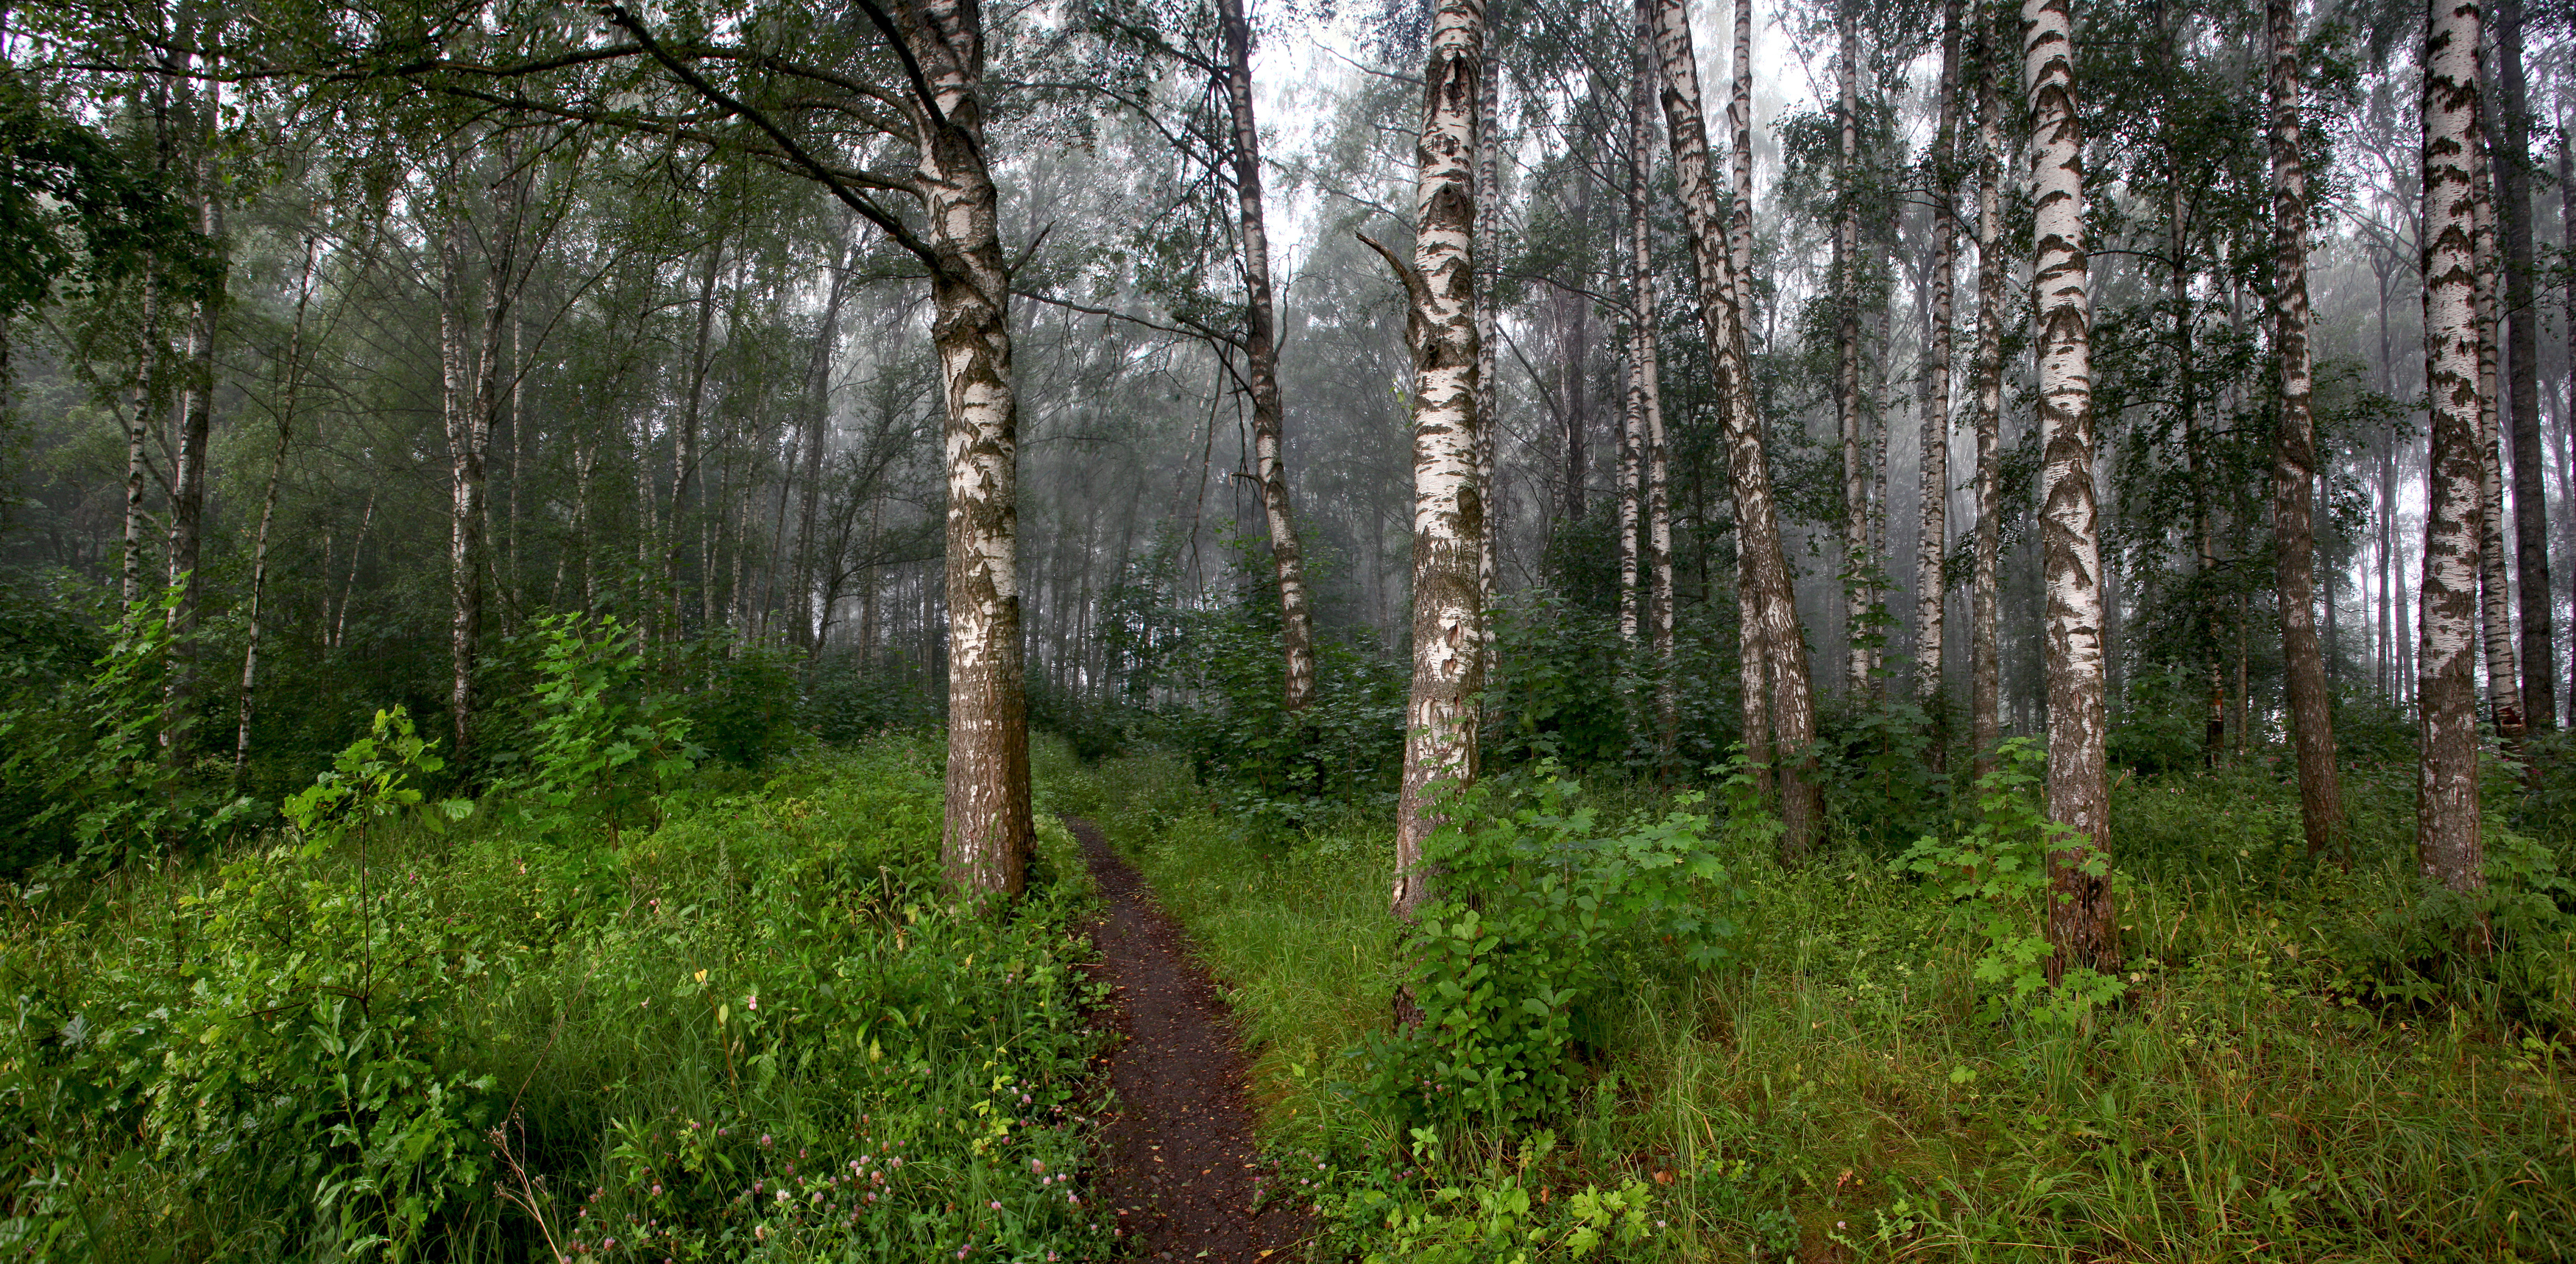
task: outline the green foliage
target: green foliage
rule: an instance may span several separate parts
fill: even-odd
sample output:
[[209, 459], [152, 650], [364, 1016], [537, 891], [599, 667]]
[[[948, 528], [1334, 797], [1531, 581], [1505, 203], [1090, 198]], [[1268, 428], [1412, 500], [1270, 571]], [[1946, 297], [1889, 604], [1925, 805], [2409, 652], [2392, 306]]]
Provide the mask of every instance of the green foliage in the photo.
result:
[[885, 658], [867, 660], [848, 654], [825, 657], [809, 668], [798, 709], [797, 722], [804, 731], [824, 742], [845, 747], [892, 732], [936, 725], [943, 713], [944, 697], [936, 695], [918, 665]]
[[797, 693], [792, 652], [782, 647], [749, 644], [729, 630], [702, 636], [685, 647], [678, 674], [692, 685], [677, 701], [689, 735], [708, 755], [738, 769], [758, 770], [795, 747], [802, 737], [797, 730]]
[[[497, 810], [439, 836], [429, 830], [462, 810], [417, 794], [437, 755], [390, 712], [295, 807], [298, 828], [204, 870], [176, 870], [147, 882], [21, 891], [9, 905], [0, 979], [12, 1002], [0, 1031], [0, 1249], [47, 1258], [348, 1259], [709, 1258], [761, 1259], [1097, 1256], [1108, 1237], [1075, 1185], [1089, 1158], [1073, 1095], [1092, 1052], [1078, 888], [1041, 885], [1002, 922], [951, 908], [938, 869], [941, 780], [932, 750], [902, 742], [791, 764], [750, 793], [701, 792], [672, 804], [659, 830], [625, 830], [610, 887], [554, 879], [582, 845]], [[1060, 855], [1071, 841], [1050, 827], [1043, 846]]]
[[1422, 1021], [1363, 1050], [1375, 1073], [1368, 1094], [1394, 1116], [1409, 1119], [1471, 1118], [1509, 1124], [1540, 1118], [1562, 1108], [1575, 1085], [1566, 1070], [1580, 1007], [1600, 1004], [1616, 984], [1652, 971], [1657, 961], [1705, 971], [1726, 959], [1738, 927], [1725, 914], [1732, 898], [1727, 871], [1710, 842], [1711, 820], [1694, 812], [1699, 796], [1684, 794], [1662, 818], [1640, 818], [1615, 831], [1603, 828], [1595, 808], [1575, 802], [1580, 788], [1544, 760], [1523, 776], [1479, 783], [1442, 806], [1443, 824], [1424, 845], [1424, 862], [1439, 874], [1436, 898], [1425, 905], [1402, 948]]
[[220, 290], [221, 272], [204, 237], [191, 226], [186, 209], [145, 154], [132, 152], [80, 120], [62, 102], [48, 99], [14, 66], [0, 65], [0, 164], [10, 176], [0, 183], [0, 320], [13, 319], [64, 294], [114, 284], [151, 269], [176, 298], [200, 298]]
[[[1959, 924], [1974, 928], [1986, 946], [1970, 974], [1979, 985], [1994, 992], [1988, 1011], [1993, 1017], [2022, 1012], [2054, 1025], [2073, 1026], [2126, 991], [2122, 980], [2083, 966], [2067, 969], [2052, 988], [2046, 970], [2052, 951], [2044, 930], [2046, 902], [2053, 897], [2049, 853], [2073, 846], [2070, 828], [2049, 818], [2037, 792], [2046, 754], [2029, 738], [2004, 741], [1995, 770], [1978, 780], [1976, 811], [1967, 829], [1955, 839], [1926, 835], [1890, 867], [1922, 874], [1957, 901], [1952, 911]], [[2112, 872], [2102, 852], [2088, 849], [2084, 872], [2099, 878]]]
[[1334, 802], [1391, 803], [1401, 773], [1406, 679], [1397, 665], [1328, 638], [1317, 639], [1315, 691], [1307, 707], [1293, 715], [1284, 708], [1282, 656], [1276, 602], [1255, 589], [1234, 605], [1190, 614], [1169, 663], [1170, 683], [1190, 700], [1163, 710], [1160, 729], [1191, 758], [1193, 769], [1234, 813], [1272, 828], [1300, 826]]
[[540, 621], [535, 629], [542, 646], [534, 698], [538, 710], [529, 735], [528, 765], [516, 806], [531, 826], [560, 839], [586, 838], [592, 825], [602, 828], [607, 847], [615, 849], [625, 828], [658, 826], [661, 795], [705, 753], [689, 741], [690, 726], [672, 698], [647, 687], [642, 637], [612, 616], [557, 615]]
[[64, 682], [19, 660], [20, 679], [32, 686], [12, 690], [9, 707], [0, 717], [0, 801], [15, 800], [29, 808], [11, 827], [0, 866], [13, 871], [48, 862], [71, 862], [92, 871], [203, 845], [223, 836], [255, 812], [255, 805], [172, 765], [161, 748], [163, 734], [186, 719], [166, 712], [163, 697], [169, 646], [169, 610], [180, 598], [175, 586], [154, 601], [137, 601], [127, 608], [87, 676]]
[[[1337, 1197], [1336, 1219], [1374, 1225], [1365, 1264], [1541, 1264], [1545, 1261], [1627, 1257], [1655, 1232], [1647, 1217], [1653, 1199], [1647, 1183], [1633, 1178], [1608, 1192], [1591, 1185], [1569, 1195], [1561, 1207], [1551, 1208], [1537, 1168], [1556, 1147], [1555, 1133], [1543, 1130], [1523, 1144], [1513, 1164], [1496, 1163], [1458, 1183], [1441, 1184], [1423, 1197], [1401, 1183], [1392, 1189], [1372, 1184]], [[1439, 1164], [1442, 1147], [1435, 1128], [1412, 1128], [1414, 1160], [1426, 1168]]]

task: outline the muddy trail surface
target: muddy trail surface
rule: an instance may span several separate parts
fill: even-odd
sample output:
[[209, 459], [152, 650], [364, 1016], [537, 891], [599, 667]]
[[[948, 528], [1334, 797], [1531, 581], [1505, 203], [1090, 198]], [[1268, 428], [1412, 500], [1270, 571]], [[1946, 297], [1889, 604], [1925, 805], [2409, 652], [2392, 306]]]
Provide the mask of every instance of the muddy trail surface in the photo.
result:
[[1066, 817], [1110, 908], [1095, 936], [1124, 1039], [1111, 1055], [1110, 1078], [1118, 1109], [1104, 1133], [1105, 1161], [1097, 1176], [1096, 1198], [1111, 1209], [1131, 1251], [1143, 1259], [1249, 1264], [1298, 1258], [1313, 1226], [1284, 1196], [1282, 1178], [1263, 1159], [1254, 1140], [1254, 1113], [1246, 1093], [1247, 1062], [1227, 1005], [1206, 971], [1191, 956], [1187, 934], [1159, 908], [1141, 874], [1112, 852], [1091, 822]]

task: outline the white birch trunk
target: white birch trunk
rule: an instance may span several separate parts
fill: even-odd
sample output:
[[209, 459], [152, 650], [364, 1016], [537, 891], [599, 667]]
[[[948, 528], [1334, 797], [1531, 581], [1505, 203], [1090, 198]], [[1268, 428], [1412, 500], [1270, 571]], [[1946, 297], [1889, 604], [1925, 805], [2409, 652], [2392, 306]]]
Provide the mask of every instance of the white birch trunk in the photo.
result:
[[1486, 513], [1478, 477], [1478, 333], [1476, 323], [1474, 237], [1478, 192], [1474, 168], [1485, 21], [1480, 0], [1442, 0], [1434, 15], [1425, 74], [1424, 116], [1417, 148], [1416, 231], [1412, 263], [1404, 270], [1411, 306], [1408, 331], [1415, 359], [1412, 666], [1392, 912], [1409, 923], [1430, 897], [1435, 876], [1422, 857], [1423, 842], [1435, 828], [1439, 796], [1472, 782], [1477, 773], [1475, 696], [1481, 688], [1483, 630], [1480, 561]]
[[1765, 457], [1758, 403], [1746, 365], [1746, 331], [1738, 278], [1706, 134], [1685, 0], [1655, 0], [1657, 41], [1667, 130], [1702, 298], [1703, 324], [1724, 418], [1730, 482], [1736, 506], [1740, 550], [1748, 557], [1745, 590], [1759, 619], [1783, 819], [1782, 852], [1786, 861], [1802, 860], [1815, 839], [1823, 806], [1812, 768], [1815, 715], [1804, 634], [1798, 620]]
[[2479, 130], [2478, 54], [2481, 16], [2476, 0], [2431, 0], [2423, 65], [2423, 304], [2431, 435], [2427, 474], [2427, 509], [2420, 585], [2417, 678], [2419, 737], [2417, 852], [2422, 875], [2458, 892], [2483, 887], [2473, 646], [2477, 609], [2481, 464], [2477, 450], [2480, 391], [2476, 297], [2474, 149]]
[[1959, 84], [1961, 0], [1946, 0], [1943, 11], [1942, 64], [1934, 144], [1929, 164], [1932, 175], [1932, 290], [1923, 374], [1924, 384], [1919, 448], [1920, 498], [1917, 571], [1918, 607], [1915, 641], [1916, 694], [1928, 707], [1936, 703], [1942, 691], [1947, 544], [1948, 455], [1956, 229], [1954, 214], [1957, 191], [1954, 179], [1956, 96]]
[[923, 235], [932, 254], [933, 336], [944, 385], [949, 699], [949, 743], [942, 862], [951, 883], [970, 898], [1019, 896], [1033, 843], [1016, 540], [1017, 435], [1006, 265], [998, 234], [998, 195], [987, 165], [981, 82], [985, 51], [980, 9], [968, 0], [923, 0], [904, 9], [905, 37], [924, 73], [938, 118], [916, 100], [909, 105], [921, 144], [915, 181], [928, 213]]
[[2087, 871], [2108, 860], [2109, 829], [2102, 598], [2091, 401], [2089, 269], [2082, 178], [2083, 138], [2075, 91], [2070, 0], [2023, 0], [2024, 72], [2032, 121], [2031, 194], [2034, 207], [2034, 305], [2043, 468], [2041, 526], [2046, 605], [2048, 721], [2047, 805], [2050, 818], [2072, 830], [2064, 847], [2051, 851], [2050, 974], [2053, 981], [2072, 966], [2116, 971], [2119, 957], [2109, 874]]

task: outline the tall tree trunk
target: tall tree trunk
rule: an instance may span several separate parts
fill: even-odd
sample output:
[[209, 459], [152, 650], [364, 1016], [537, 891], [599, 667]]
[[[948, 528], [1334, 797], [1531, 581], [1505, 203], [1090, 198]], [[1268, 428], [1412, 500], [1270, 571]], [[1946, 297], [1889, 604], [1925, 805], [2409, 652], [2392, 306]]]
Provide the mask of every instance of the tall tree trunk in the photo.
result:
[[[161, 739], [164, 755], [175, 762], [187, 758], [187, 733], [197, 693], [198, 617], [204, 586], [200, 575], [214, 395], [218, 387], [215, 350], [216, 326], [221, 290], [194, 302], [189, 331], [189, 364], [180, 399], [180, 423], [171, 483], [166, 557], [168, 581], [178, 594], [167, 615], [169, 665], [165, 685], [165, 721]], [[194, 151], [192, 172], [199, 230], [211, 241], [221, 238], [222, 212], [216, 185], [212, 101], [186, 109]]]
[[2501, 149], [2493, 161], [2503, 259], [2503, 314], [2507, 339], [2505, 369], [2510, 405], [2503, 418], [2512, 448], [2516, 570], [2521, 589], [2521, 717], [2524, 724], [2545, 730], [2554, 726], [2556, 702], [2552, 610], [2554, 598], [2549, 578], [2546, 461], [2539, 408], [2538, 355], [2539, 306], [2536, 300], [2530, 177], [2529, 110], [2524, 61], [2522, 0], [2495, 0], [2496, 111]]
[[1479, 548], [1480, 609], [1487, 613], [1481, 624], [1484, 678], [1490, 679], [1496, 664], [1494, 611], [1499, 597], [1499, 541], [1503, 500], [1496, 490], [1496, 448], [1499, 416], [1498, 327], [1498, 282], [1501, 258], [1500, 241], [1503, 200], [1500, 191], [1499, 87], [1502, 78], [1498, 41], [1487, 39], [1478, 87], [1475, 263], [1478, 346], [1477, 409], [1477, 483], [1484, 512]]
[[1750, 278], [1739, 278], [1718, 193], [1701, 105], [1685, 0], [1651, 0], [1656, 6], [1656, 43], [1661, 70], [1663, 111], [1701, 295], [1702, 322], [1721, 406], [1740, 550], [1746, 559], [1747, 581], [1743, 588], [1760, 622], [1761, 652], [1770, 687], [1768, 712], [1784, 828], [1780, 844], [1784, 861], [1802, 862], [1816, 838], [1822, 815], [1821, 793], [1814, 769], [1815, 712], [1806, 645], [1776, 516], [1757, 398], [1748, 370], [1745, 320]]
[[1846, 652], [1844, 688], [1850, 692], [1866, 688], [1869, 680], [1869, 656], [1865, 642], [1869, 608], [1868, 586], [1869, 522], [1867, 467], [1863, 454], [1858, 298], [1859, 250], [1858, 62], [1860, 46], [1857, 20], [1849, 0], [1842, 1], [1837, 19], [1839, 32], [1837, 112], [1840, 136], [1836, 183], [1836, 220], [1833, 253], [1833, 294], [1837, 355], [1835, 397], [1843, 476], [1842, 568]]
[[2304, 831], [2311, 856], [2337, 848], [2342, 818], [2329, 685], [2314, 620], [2314, 545], [2312, 493], [2318, 464], [2312, 412], [2313, 381], [2306, 260], [2307, 213], [2300, 116], [2301, 95], [2296, 0], [2266, 0], [2272, 51], [2269, 82], [2276, 289], [2274, 349], [2280, 363], [2280, 431], [2275, 458], [2275, 542], [2278, 615], [2281, 627], [2290, 725], [2297, 759]]
[[1628, 125], [1631, 155], [1630, 242], [1631, 299], [1634, 311], [1638, 398], [1635, 411], [1639, 428], [1645, 568], [1644, 620], [1652, 648], [1658, 749], [1669, 771], [1679, 719], [1675, 662], [1671, 511], [1665, 429], [1660, 393], [1659, 305], [1652, 262], [1651, 182], [1654, 76], [1651, 11], [1641, 11], [1633, 60]]
[[[814, 623], [815, 536], [824, 456], [830, 440], [831, 378], [838, 339], [838, 322], [858, 250], [855, 238], [843, 245], [840, 259], [834, 266], [832, 282], [808, 368], [805, 427], [802, 442], [802, 492], [790, 605], [794, 613], [793, 644], [811, 658], [819, 657], [822, 648]], [[782, 511], [787, 488], [781, 486]]]
[[1980, 779], [1998, 768], [1996, 753], [2001, 740], [1999, 616], [1999, 431], [2002, 380], [2001, 337], [2005, 320], [2005, 267], [2001, 237], [2001, 188], [2004, 153], [1998, 80], [2008, 62], [2000, 16], [1982, 15], [1976, 32], [1979, 45], [1977, 102], [1980, 146], [1977, 237], [1979, 261], [1977, 339], [1971, 362], [1976, 461], [1973, 482], [1975, 509], [1971, 586], [1971, 682], [1970, 723], [1974, 774]]
[[250, 747], [271, 529], [302, 381], [302, 344], [312, 285], [317, 238], [308, 236], [297, 296], [296, 309], [285, 358], [275, 446], [254, 541], [242, 669], [238, 698], [238, 716], [232, 782], [237, 790], [246, 770]]
[[151, 425], [161, 411], [160, 371], [167, 354], [160, 330], [161, 288], [157, 274], [146, 278], [142, 297], [136, 387], [125, 422], [127, 449], [122, 546], [120, 555], [121, 599], [128, 608], [144, 598], [142, 579], [146, 528], [147, 448]]
[[1942, 24], [1942, 63], [1934, 144], [1928, 165], [1931, 176], [1932, 287], [1923, 375], [1920, 450], [1920, 515], [1917, 568], [1918, 604], [1915, 662], [1917, 695], [1929, 708], [1942, 693], [1946, 580], [1949, 423], [1956, 231], [1955, 118], [1961, 59], [1962, 0], [1944, 0]]
[[[1751, 0], [1735, 0], [1731, 89], [1727, 118], [1731, 148], [1730, 201], [1726, 230], [1730, 288], [1749, 283], [1752, 264], [1752, 143]], [[1739, 594], [1739, 639], [1743, 745], [1754, 764], [1757, 788], [1767, 800], [1773, 788], [1768, 653], [1756, 604], [1743, 601], [1743, 595], [1755, 591], [1753, 554], [1742, 530], [1742, 504], [1738, 503], [1737, 589]], [[1751, 296], [1731, 288], [1720, 297], [1736, 326], [1750, 324]], [[1640, 22], [1652, 30], [1652, 18], [1641, 9]], [[1651, 34], [1641, 31], [1640, 42], [1652, 44]], [[1641, 6], [1651, 9], [1655, 0], [1640, 0]]]
[[1643, 322], [1636, 317], [1637, 274], [1632, 263], [1629, 276], [1630, 322], [1622, 349], [1626, 390], [1617, 450], [1617, 504], [1618, 628], [1623, 645], [1632, 652], [1638, 641], [1641, 611], [1639, 530], [1642, 520], [1644, 423]]
[[482, 444], [477, 439], [473, 389], [468, 380], [460, 305], [464, 300], [460, 283], [464, 262], [460, 223], [454, 217], [442, 234], [440, 328], [442, 404], [450, 461], [450, 694], [452, 750], [460, 754], [469, 749], [470, 725], [474, 705], [473, 676], [481, 613], [480, 533], [483, 520], [480, 505], [484, 479]]
[[2417, 851], [2421, 873], [2457, 892], [2483, 886], [2472, 638], [2476, 628], [2480, 464], [2476, 447], [2479, 407], [2474, 224], [2477, 190], [2473, 152], [2479, 128], [2478, 58], [2481, 14], [2474, 0], [2431, 0], [2422, 75], [2424, 321], [2431, 438], [2427, 470], [2427, 509], [2420, 600], [2420, 647], [2417, 692], [2420, 746]]
[[1251, 33], [1241, 0], [1217, 0], [1228, 60], [1227, 87], [1233, 123], [1233, 150], [1247, 296], [1245, 359], [1252, 406], [1255, 471], [1267, 523], [1281, 611], [1284, 683], [1282, 704], [1290, 712], [1303, 710], [1311, 700], [1315, 676], [1312, 623], [1299, 544], [1282, 457], [1283, 411], [1277, 377], [1277, 342], [1267, 246], [1259, 140], [1252, 92]]
[[[2571, 154], [2571, 138], [2564, 127], [2558, 133], [2559, 147], [2558, 176], [2561, 198], [2563, 248], [2576, 249], [2576, 154]], [[2563, 470], [2576, 449], [2576, 380], [2570, 383], [2567, 411], [2562, 416], [2559, 456]], [[2569, 363], [2576, 366], [2576, 268], [2567, 273], [2564, 320], [2568, 341]], [[2576, 499], [2576, 486], [2571, 486], [2561, 500], [2563, 522], [2576, 524], [2576, 513], [2570, 510], [2568, 501]], [[2570, 677], [2570, 725], [2576, 728], [2576, 677]], [[2576, 565], [2576, 535], [2572, 535], [2564, 547], [2572, 562]], [[2571, 644], [2571, 672], [2576, 672], [2576, 644]], [[2576, 625], [2576, 607], [2571, 607], [2571, 623]]]
[[2042, 460], [2041, 534], [2047, 599], [2046, 640], [2048, 711], [2047, 801], [2050, 818], [2070, 831], [2050, 853], [2049, 978], [2056, 983], [2071, 966], [2114, 972], [2119, 961], [2113, 894], [2107, 868], [2110, 835], [2098, 518], [2093, 467], [2089, 275], [2082, 173], [2083, 138], [2074, 85], [2071, 0], [2023, 0], [2024, 73], [2033, 127], [2031, 194], [2034, 206], [2034, 290]]
[[[1478, 345], [1474, 311], [1473, 233], [1479, 190], [1475, 182], [1476, 112], [1486, 23], [1477, 0], [1442, 0], [1433, 16], [1426, 68], [1424, 110], [1417, 151], [1416, 236], [1411, 264], [1387, 252], [1406, 284], [1410, 303], [1408, 331], [1416, 369], [1413, 400], [1414, 456], [1412, 672], [1398, 828], [1393, 914], [1409, 924], [1432, 896], [1436, 875], [1422, 854], [1441, 794], [1470, 784], [1478, 773], [1474, 697], [1481, 687], [1481, 611], [1477, 542], [1485, 528], [1483, 490], [1476, 482]], [[1398, 996], [1399, 1017], [1418, 1023], [1419, 1010], [1408, 994]]]
[[2472, 251], [2476, 282], [2474, 301], [2477, 325], [2479, 410], [2476, 440], [2480, 468], [2479, 551], [2480, 614], [2491, 718], [2508, 748], [2518, 753], [2524, 731], [2513, 635], [2509, 566], [2504, 537], [2503, 486], [2499, 449], [2499, 294], [2495, 223], [2489, 183], [2484, 177], [2489, 154], [2482, 147], [2474, 155], [2472, 172], [2477, 195], [2472, 209]]
[[[707, 377], [716, 284], [725, 247], [722, 225], [709, 245], [706, 262], [700, 276], [694, 337], [688, 364], [688, 382], [679, 429], [675, 437], [674, 469], [669, 500], [662, 564], [665, 611], [664, 638], [675, 643], [683, 638], [681, 561], [689, 531], [690, 497], [698, 484], [699, 436]], [[708, 582], [707, 559], [701, 555], [699, 581], [702, 586]]]
[[943, 118], [915, 103], [913, 124], [922, 140], [917, 182], [927, 205], [927, 238], [933, 254], [934, 339], [942, 370], [946, 404], [949, 747], [942, 864], [953, 884], [971, 896], [1017, 897], [1023, 889], [1033, 836], [1016, 551], [1016, 411], [1007, 313], [1008, 277], [997, 228], [997, 193], [986, 163], [980, 80], [985, 53], [980, 9], [968, 0], [923, 0], [905, 8], [906, 37]]

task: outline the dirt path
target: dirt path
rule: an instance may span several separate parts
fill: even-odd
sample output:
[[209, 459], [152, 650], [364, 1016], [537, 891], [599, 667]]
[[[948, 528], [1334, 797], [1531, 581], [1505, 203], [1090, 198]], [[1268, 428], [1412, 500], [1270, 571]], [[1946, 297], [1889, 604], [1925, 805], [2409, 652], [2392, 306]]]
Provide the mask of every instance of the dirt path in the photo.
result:
[[1110, 1080], [1120, 1109], [1105, 1132], [1106, 1162], [1098, 1177], [1098, 1193], [1141, 1258], [1229, 1264], [1292, 1260], [1311, 1229], [1303, 1213], [1276, 1195], [1282, 1178], [1264, 1162], [1253, 1139], [1254, 1115], [1245, 1094], [1246, 1062], [1226, 1004], [1208, 975], [1188, 954], [1189, 938], [1153, 901], [1151, 890], [1134, 868], [1113, 853], [1091, 822], [1066, 817], [1111, 909], [1095, 935], [1126, 1039], [1111, 1057]]

